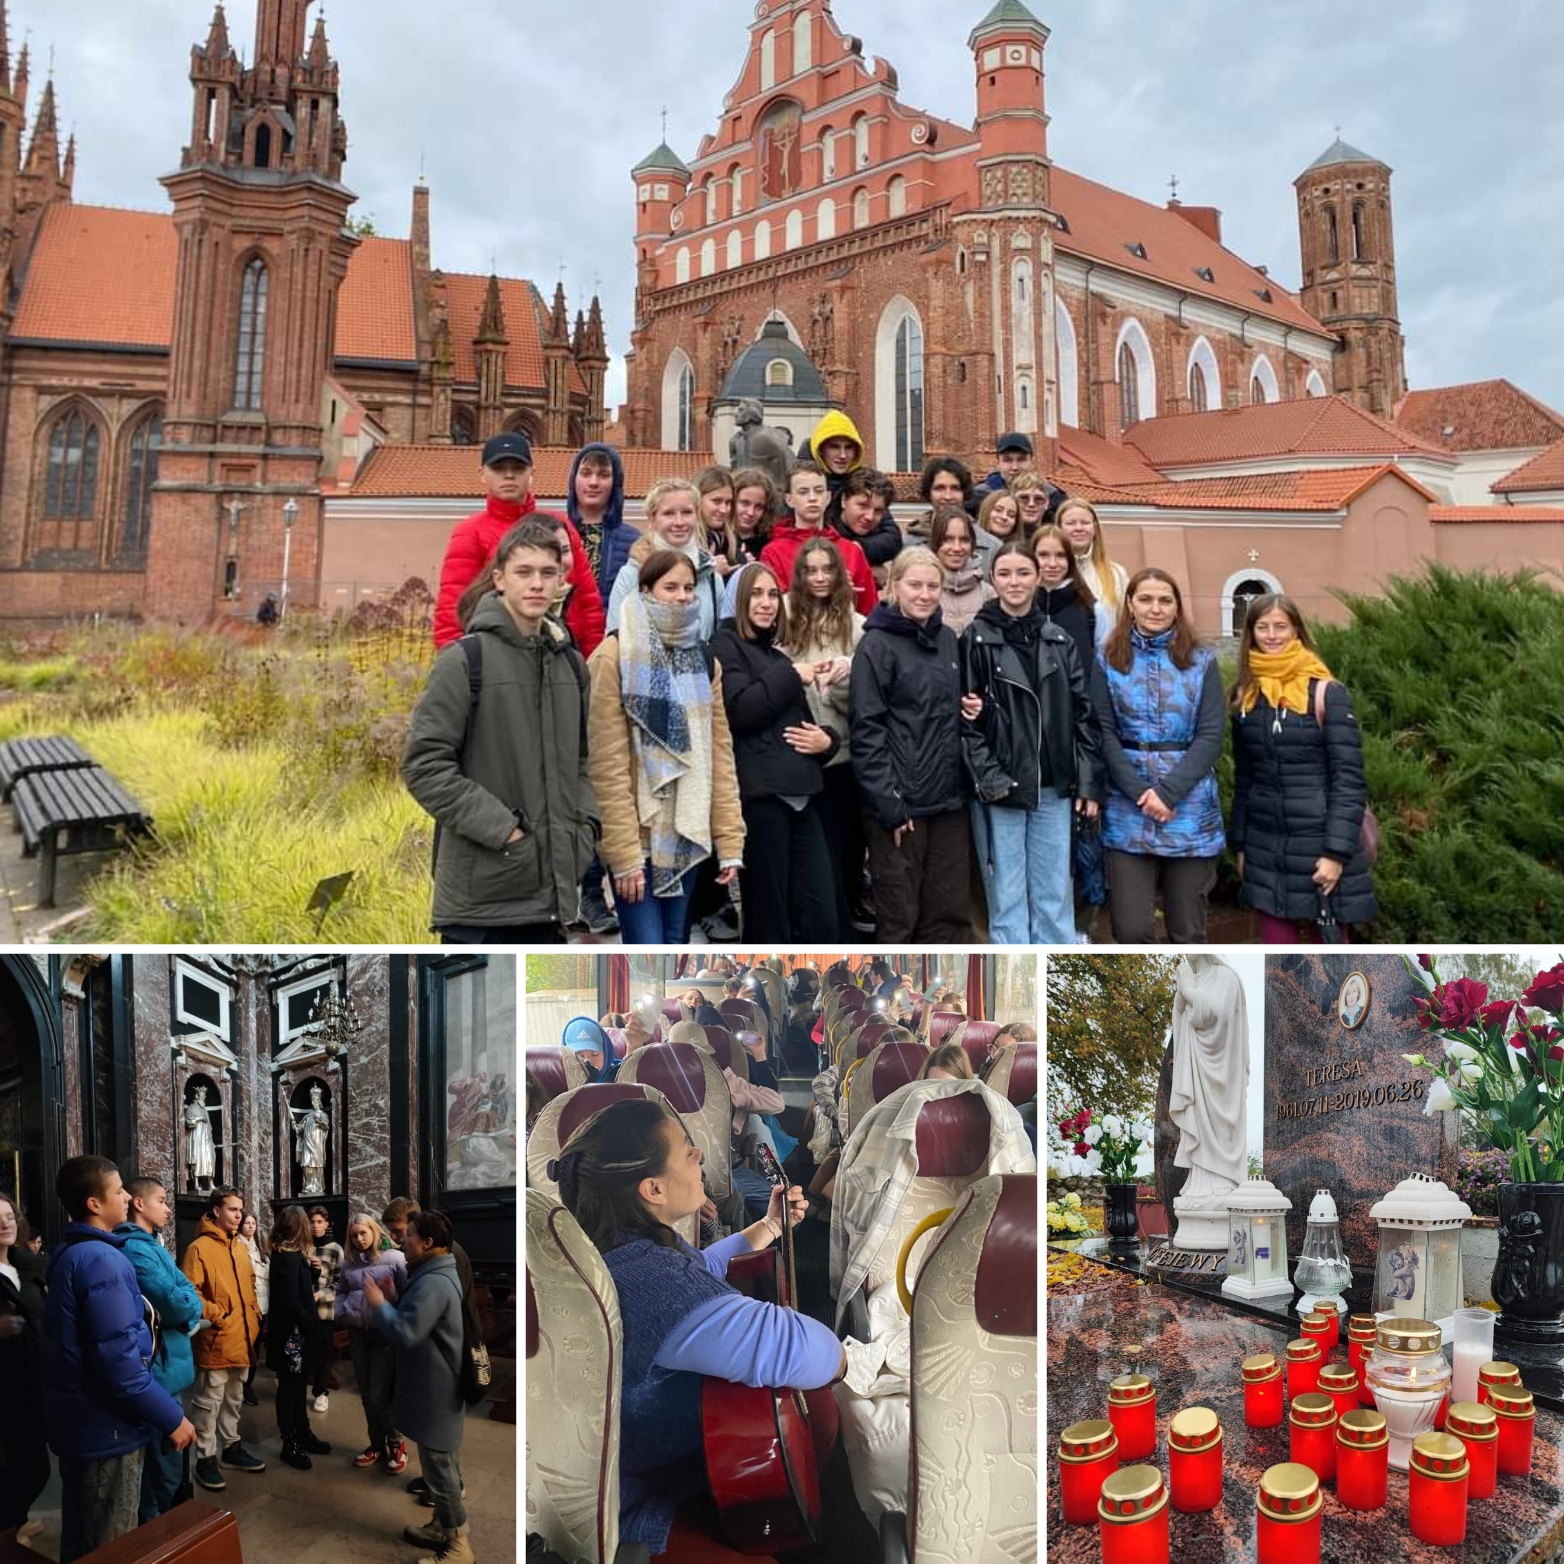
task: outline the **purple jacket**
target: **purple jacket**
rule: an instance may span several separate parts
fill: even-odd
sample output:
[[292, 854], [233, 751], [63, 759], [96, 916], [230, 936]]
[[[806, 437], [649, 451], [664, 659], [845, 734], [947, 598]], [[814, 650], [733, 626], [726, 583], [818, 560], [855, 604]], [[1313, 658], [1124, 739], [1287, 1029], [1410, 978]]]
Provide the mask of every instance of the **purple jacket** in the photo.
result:
[[366, 1255], [345, 1248], [343, 1262], [337, 1278], [337, 1292], [335, 1302], [335, 1318], [366, 1330], [374, 1326], [363, 1290], [365, 1279], [372, 1277], [378, 1287], [386, 1292], [388, 1282], [394, 1283], [395, 1298], [399, 1300], [404, 1290], [407, 1277], [405, 1257], [400, 1249], [385, 1250]]

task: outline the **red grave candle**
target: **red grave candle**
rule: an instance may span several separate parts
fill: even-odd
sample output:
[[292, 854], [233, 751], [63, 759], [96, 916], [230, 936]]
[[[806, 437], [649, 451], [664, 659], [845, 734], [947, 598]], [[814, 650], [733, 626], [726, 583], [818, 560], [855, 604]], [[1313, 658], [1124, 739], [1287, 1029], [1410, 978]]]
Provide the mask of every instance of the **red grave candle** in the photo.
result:
[[1359, 1407], [1359, 1380], [1357, 1372], [1348, 1364], [1329, 1362], [1322, 1366], [1319, 1378], [1319, 1390], [1332, 1398], [1336, 1405], [1339, 1417]]
[[1263, 1353], [1246, 1358], [1240, 1366], [1244, 1383], [1244, 1421], [1247, 1426], [1256, 1428], [1275, 1427], [1281, 1424], [1285, 1414], [1282, 1370], [1273, 1354]]
[[1447, 1431], [1461, 1440], [1466, 1449], [1469, 1468], [1468, 1499], [1491, 1498], [1496, 1493], [1497, 1460], [1499, 1433], [1496, 1415], [1491, 1406], [1483, 1406], [1473, 1402], [1456, 1402], [1448, 1408]]
[[1124, 1467], [1105, 1481], [1098, 1509], [1103, 1564], [1170, 1564], [1170, 1528], [1169, 1495], [1158, 1469], [1147, 1464]]
[[1323, 1357], [1319, 1338], [1305, 1337], [1290, 1342], [1287, 1347], [1286, 1391], [1289, 1402], [1300, 1395], [1318, 1390], [1320, 1369]]
[[1492, 1389], [1500, 1385], [1521, 1386], [1520, 1370], [1514, 1365], [1500, 1360], [1480, 1365], [1478, 1373], [1477, 1403], [1481, 1405], [1489, 1404]]
[[1301, 1337], [1317, 1340], [1320, 1344], [1322, 1360], [1328, 1359], [1334, 1346], [1337, 1333], [1335, 1310], [1317, 1309], [1301, 1317], [1300, 1332]]
[[1292, 1398], [1289, 1415], [1289, 1453], [1291, 1462], [1311, 1468], [1323, 1483], [1336, 1476], [1337, 1409], [1331, 1397], [1321, 1392], [1308, 1392]]
[[1409, 1468], [1409, 1521], [1412, 1534], [1421, 1541], [1435, 1546], [1452, 1547], [1463, 1543], [1466, 1532], [1469, 1468], [1464, 1443], [1449, 1433], [1430, 1432], [1417, 1437], [1413, 1442]]
[[1112, 1425], [1105, 1420], [1088, 1420], [1069, 1426], [1063, 1433], [1059, 1450], [1061, 1499], [1064, 1520], [1071, 1525], [1086, 1525], [1097, 1519], [1097, 1507], [1105, 1480], [1118, 1469], [1119, 1447]]
[[1118, 1439], [1120, 1460], [1126, 1462], [1139, 1461], [1154, 1454], [1156, 1447], [1156, 1422], [1155, 1389], [1149, 1377], [1137, 1374], [1125, 1374], [1110, 1380], [1108, 1395], [1108, 1415]]
[[1526, 1476], [1530, 1473], [1535, 1423], [1535, 1409], [1531, 1392], [1514, 1385], [1496, 1385], [1491, 1389], [1489, 1403], [1496, 1416], [1498, 1428], [1497, 1470], [1502, 1474]]
[[1343, 1505], [1354, 1510], [1367, 1511], [1383, 1507], [1387, 1498], [1389, 1437], [1385, 1418], [1377, 1411], [1359, 1408], [1347, 1412], [1339, 1418], [1337, 1432], [1337, 1495]]
[[1358, 1400], [1361, 1407], [1373, 1408], [1375, 1404], [1373, 1393], [1367, 1383], [1366, 1364], [1375, 1347], [1377, 1332], [1376, 1316], [1371, 1315], [1351, 1315], [1348, 1324], [1348, 1356], [1350, 1365], [1356, 1370], [1359, 1378]]
[[1318, 1476], [1311, 1468], [1290, 1462], [1271, 1466], [1262, 1476], [1257, 1497], [1257, 1519], [1256, 1532], [1258, 1564], [1320, 1564], [1322, 1495]]
[[1223, 1489], [1223, 1432], [1216, 1414], [1205, 1406], [1182, 1409], [1172, 1420], [1168, 1431], [1169, 1481], [1172, 1508], [1183, 1512], [1208, 1512], [1221, 1502]]

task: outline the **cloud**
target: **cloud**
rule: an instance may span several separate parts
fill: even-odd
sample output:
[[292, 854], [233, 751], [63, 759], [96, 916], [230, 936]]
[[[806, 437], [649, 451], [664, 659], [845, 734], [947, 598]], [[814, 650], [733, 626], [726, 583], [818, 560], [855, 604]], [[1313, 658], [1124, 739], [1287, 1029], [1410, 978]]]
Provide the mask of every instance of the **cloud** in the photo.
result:
[[[1366, 8], [1355, 0], [1155, 5], [1146, 0], [1032, 0], [1051, 32], [1046, 64], [1053, 154], [1064, 166], [1161, 203], [1176, 173], [1184, 200], [1221, 207], [1228, 246], [1295, 286], [1300, 268], [1293, 179], [1336, 133], [1393, 165], [1399, 291], [1414, 382], [1428, 386], [1504, 374], [1550, 404], [1564, 409], [1564, 333], [1537, 328], [1560, 308], [1564, 215], [1556, 190], [1564, 151], [1564, 8], [1549, 0], [1515, 0], [1502, 14], [1458, 0]], [[751, 10], [730, 0], [573, 0], [569, 5], [486, 0], [439, 8], [406, 0], [336, 0], [326, 13], [352, 139], [347, 178], [383, 233], [403, 233], [421, 165], [431, 185], [436, 263], [449, 270], [485, 271], [492, 262], [551, 291], [562, 266], [572, 312], [599, 286], [615, 353], [610, 395], [622, 395], [622, 360], [633, 324], [632, 165], [658, 142], [666, 106], [669, 142], [689, 158], [713, 125], [745, 59]], [[189, 130], [188, 48], [205, 37], [210, 11], [195, 0], [12, 0], [12, 39], [32, 28], [35, 98], [52, 44], [63, 124], [79, 133], [78, 199], [148, 209], [165, 205], [156, 179], [175, 166]], [[987, 0], [834, 0], [837, 23], [898, 67], [903, 101], [962, 123], [974, 116], [967, 34]], [[250, 54], [252, 0], [230, 0], [230, 35]]]

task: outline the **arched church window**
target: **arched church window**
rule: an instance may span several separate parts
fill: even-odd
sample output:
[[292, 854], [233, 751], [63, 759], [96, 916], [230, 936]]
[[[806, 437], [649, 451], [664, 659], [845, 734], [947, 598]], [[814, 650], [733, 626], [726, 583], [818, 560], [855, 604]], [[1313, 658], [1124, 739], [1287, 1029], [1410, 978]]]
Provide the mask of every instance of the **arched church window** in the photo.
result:
[[246, 266], [242, 278], [235, 380], [234, 407], [239, 410], [259, 410], [262, 405], [262, 390], [265, 359], [269, 278], [268, 268], [261, 258], [255, 257]]
[[675, 278], [676, 284], [683, 284], [689, 282], [691, 273], [691, 255], [688, 247], [682, 247], [675, 255]]
[[1126, 340], [1120, 344], [1118, 359], [1118, 375], [1120, 395], [1120, 429], [1126, 429], [1141, 419], [1138, 365], [1131, 344]]
[[91, 545], [96, 500], [101, 436], [95, 423], [78, 407], [62, 415], [53, 426], [48, 443], [44, 517], [51, 524], [44, 546], [72, 550]]
[[716, 269], [716, 242], [714, 238], [708, 238], [702, 242], [700, 254], [700, 276], [705, 277], [712, 275]]
[[155, 412], [138, 423], [130, 437], [127, 455], [124, 515], [116, 552], [116, 563], [133, 569], [144, 564], [151, 519], [152, 493], [157, 478], [158, 458], [161, 442], [161, 415]]
[[774, 30], [769, 30], [762, 36], [760, 54], [760, 85], [762, 92], [771, 89], [776, 83], [776, 35]]
[[797, 75], [812, 69], [812, 33], [813, 19], [809, 12], [805, 11], [796, 18], [794, 25], [793, 73]]
[[470, 446], [476, 444], [476, 423], [472, 410], [461, 406], [454, 406], [451, 415], [450, 432], [452, 443], [459, 446]]
[[870, 157], [869, 124], [867, 115], [858, 115], [853, 122], [854, 148], [855, 167], [860, 170], [869, 167]]
[[714, 175], [709, 175], [704, 182], [703, 189], [705, 201], [705, 222], [708, 226], [716, 223], [718, 216], [718, 184]]
[[726, 247], [726, 264], [728, 269], [733, 269], [742, 265], [743, 257], [743, 236], [741, 230], [735, 229], [728, 236]]
[[254, 142], [254, 161], [257, 168], [266, 169], [272, 167], [272, 132], [269, 124], [263, 122], [257, 127]]
[[766, 383], [768, 387], [790, 387], [794, 382], [793, 367], [786, 359], [777, 358], [769, 362], [766, 371]]
[[1335, 264], [1339, 262], [1340, 254], [1338, 224], [1335, 206], [1327, 206], [1325, 210], [1326, 256], [1328, 264]]
[[855, 193], [853, 199], [853, 225], [855, 229], [862, 229], [868, 227], [870, 220], [870, 200], [868, 190], [860, 187]]
[[821, 201], [817, 210], [817, 240], [822, 241], [834, 238], [836, 231], [836, 203], [832, 198], [826, 197]]
[[682, 452], [693, 450], [693, 409], [695, 380], [693, 368], [686, 363], [679, 376], [677, 396], [678, 422], [678, 450]]
[[904, 216], [906, 212], [906, 199], [907, 185], [904, 176], [896, 175], [889, 181], [887, 193], [889, 214], [892, 218]]
[[923, 336], [920, 323], [909, 313], [897, 329], [895, 349], [896, 441], [897, 470], [903, 472], [917, 471], [924, 462], [924, 361]]
[[1362, 202], [1355, 202], [1352, 208], [1351, 219], [1351, 234], [1352, 260], [1357, 261], [1366, 259], [1366, 252], [1364, 218], [1364, 207]]
[[821, 131], [821, 174], [822, 182], [831, 182], [837, 177], [836, 164], [836, 133], [833, 127], [828, 125]]
[[803, 242], [804, 222], [802, 210], [794, 209], [788, 213], [785, 222], [785, 248], [791, 250], [802, 246]]

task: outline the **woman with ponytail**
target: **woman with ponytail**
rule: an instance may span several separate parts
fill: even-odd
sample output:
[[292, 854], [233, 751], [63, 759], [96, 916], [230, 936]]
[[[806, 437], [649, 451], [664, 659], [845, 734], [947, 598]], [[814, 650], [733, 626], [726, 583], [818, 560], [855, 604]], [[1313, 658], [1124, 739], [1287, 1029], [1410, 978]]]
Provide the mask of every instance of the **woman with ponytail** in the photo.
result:
[[785, 1220], [796, 1226], [808, 1209], [801, 1189], [775, 1190], [762, 1220], [701, 1252], [679, 1238], [675, 1226], [702, 1208], [701, 1156], [678, 1119], [650, 1100], [613, 1103], [586, 1121], [547, 1168], [565, 1206], [603, 1255], [618, 1294], [623, 1331], [620, 1442], [620, 1539], [647, 1544], [654, 1556], [666, 1550], [676, 1510], [707, 1487], [701, 1419], [702, 1379], [710, 1376], [754, 1386], [815, 1390], [846, 1373], [845, 1352], [830, 1328], [798, 1312], [742, 1296], [724, 1280], [730, 1257], [766, 1248], [781, 1237]]
[[1249, 604], [1231, 699], [1235, 784], [1229, 843], [1238, 855], [1242, 902], [1256, 910], [1265, 943], [1296, 943], [1301, 923], [1308, 939], [1325, 908], [1344, 927], [1369, 921], [1376, 913], [1368, 855], [1363, 840], [1367, 793], [1360, 733], [1350, 697], [1320, 658], [1299, 607], [1287, 596], [1266, 593]]

